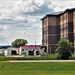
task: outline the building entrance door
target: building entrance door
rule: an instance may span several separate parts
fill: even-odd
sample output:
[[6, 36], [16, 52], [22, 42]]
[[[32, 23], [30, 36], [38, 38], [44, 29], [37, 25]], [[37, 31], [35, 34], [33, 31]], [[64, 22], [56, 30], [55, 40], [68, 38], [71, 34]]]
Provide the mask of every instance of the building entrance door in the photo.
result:
[[34, 55], [34, 51], [29, 51], [29, 55]]
[[15, 51], [16, 50], [12, 51], [12, 53], [10, 54], [15, 55], [18, 53]]
[[39, 55], [39, 51], [36, 51], [36, 55]]

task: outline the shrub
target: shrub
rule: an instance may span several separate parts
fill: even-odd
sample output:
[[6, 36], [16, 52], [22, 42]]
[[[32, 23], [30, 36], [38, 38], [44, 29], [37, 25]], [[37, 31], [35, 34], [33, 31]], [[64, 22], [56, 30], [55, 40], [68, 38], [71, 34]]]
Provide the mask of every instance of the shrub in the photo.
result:
[[58, 43], [58, 46], [56, 50], [57, 55], [57, 59], [64, 59], [65, 60], [70, 58], [68, 57], [71, 57], [72, 52], [71, 52], [73, 48], [72, 44], [69, 40], [65, 39], [61, 39]]

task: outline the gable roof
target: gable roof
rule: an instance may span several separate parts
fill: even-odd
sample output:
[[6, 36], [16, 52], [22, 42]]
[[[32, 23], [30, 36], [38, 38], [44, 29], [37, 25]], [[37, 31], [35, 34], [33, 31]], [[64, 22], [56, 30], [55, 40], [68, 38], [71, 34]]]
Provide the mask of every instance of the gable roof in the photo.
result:
[[37, 49], [35, 48], [39, 49], [41, 47], [39, 46], [33, 45], [31, 46], [20, 46], [20, 48], [25, 49]]
[[16, 50], [20, 50], [20, 48], [16, 48]]

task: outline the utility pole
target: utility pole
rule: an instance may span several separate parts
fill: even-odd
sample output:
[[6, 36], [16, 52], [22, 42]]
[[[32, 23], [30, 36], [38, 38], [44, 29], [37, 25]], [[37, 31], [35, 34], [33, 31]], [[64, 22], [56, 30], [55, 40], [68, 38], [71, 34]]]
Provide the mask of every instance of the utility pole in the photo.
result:
[[36, 40], [35, 42], [35, 50], [36, 48]]
[[36, 42], [35, 40], [35, 45], [34, 54], [36, 57]]

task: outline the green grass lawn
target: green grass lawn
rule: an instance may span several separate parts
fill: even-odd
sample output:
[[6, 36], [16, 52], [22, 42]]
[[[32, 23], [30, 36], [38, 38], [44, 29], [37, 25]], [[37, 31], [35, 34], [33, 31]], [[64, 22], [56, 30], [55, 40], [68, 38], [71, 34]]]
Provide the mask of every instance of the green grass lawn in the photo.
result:
[[75, 75], [75, 63], [73, 62], [65, 62], [67, 63], [63, 62], [62, 63], [58, 62], [54, 63], [56, 62], [44, 62], [40, 63], [42, 62], [36, 63], [32, 63], [34, 62], [30, 63], [29, 62], [27, 63], [14, 63], [4, 62], [0, 62], [0, 75]]
[[[4, 61], [13, 60], [57, 60], [56, 55], [57, 54], [50, 54], [48, 55], [43, 55], [39, 57], [32, 56], [30, 57], [8, 57], [0, 56], [0, 61]], [[75, 54], [72, 54], [72, 57], [69, 59], [73, 60], [72, 59], [74, 60], [75, 58]]]
[[56, 59], [56, 55], [54, 54], [50, 54], [48, 55], [44, 55], [37, 57], [33, 56], [29, 57], [8, 57], [0, 56], [0, 61], [4, 61], [11, 60], [52, 60]]

